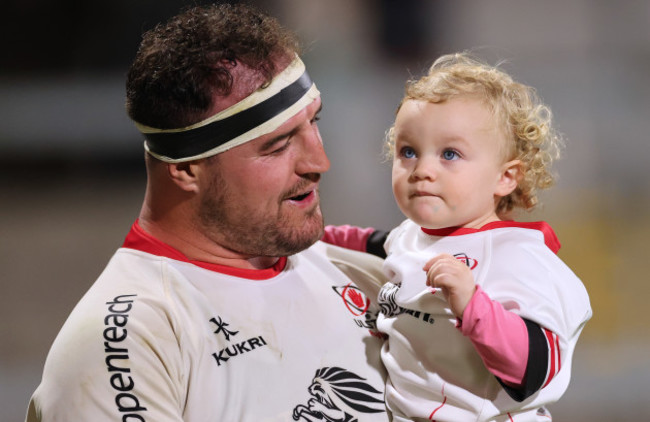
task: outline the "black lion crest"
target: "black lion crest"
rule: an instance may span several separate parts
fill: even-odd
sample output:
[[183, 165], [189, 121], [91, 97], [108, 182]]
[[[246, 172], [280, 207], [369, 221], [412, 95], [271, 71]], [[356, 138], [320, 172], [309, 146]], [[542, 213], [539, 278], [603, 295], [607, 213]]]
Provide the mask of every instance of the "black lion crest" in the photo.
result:
[[293, 412], [293, 419], [297, 421], [301, 419], [309, 421], [325, 421], [348, 422], [358, 421], [356, 416], [360, 413], [378, 413], [385, 412], [383, 393], [377, 390], [367, 383], [365, 379], [347, 370], [337, 367], [325, 367], [317, 370], [309, 389], [311, 396], [307, 405], [297, 405]]

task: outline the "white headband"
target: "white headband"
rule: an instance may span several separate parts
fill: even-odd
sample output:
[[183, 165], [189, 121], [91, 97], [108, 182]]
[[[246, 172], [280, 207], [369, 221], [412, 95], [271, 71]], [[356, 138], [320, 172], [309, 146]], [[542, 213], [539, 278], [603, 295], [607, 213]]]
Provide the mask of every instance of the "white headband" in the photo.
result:
[[320, 93], [306, 72], [304, 63], [297, 56], [294, 61], [280, 73], [274, 77], [269, 85], [259, 89], [237, 103], [202, 121], [186, 127], [174, 129], [157, 129], [135, 122], [136, 127], [146, 138], [144, 145], [147, 152], [162, 161], [173, 163], [194, 160], [211, 156], [225, 151], [273, 131], [316, 99]]

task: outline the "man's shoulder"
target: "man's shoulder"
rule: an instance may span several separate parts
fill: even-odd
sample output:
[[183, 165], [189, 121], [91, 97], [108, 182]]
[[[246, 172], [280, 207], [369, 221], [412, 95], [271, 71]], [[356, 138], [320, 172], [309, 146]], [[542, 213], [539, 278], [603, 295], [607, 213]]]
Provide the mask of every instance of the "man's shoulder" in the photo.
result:
[[172, 318], [173, 308], [169, 302], [169, 279], [160, 260], [148, 254], [128, 249], [122, 248], [117, 250], [102, 272], [77, 303], [61, 330], [58, 337], [86, 345], [86, 341], [103, 332], [116, 333], [123, 329], [128, 329], [130, 336], [144, 335], [154, 327], [167, 326]]
[[381, 287], [387, 280], [383, 272], [382, 268], [384, 260], [374, 255], [344, 248], [319, 241], [307, 250], [301, 253], [306, 259], [326, 261], [333, 265], [355, 284], [362, 289], [368, 294], [375, 297]]

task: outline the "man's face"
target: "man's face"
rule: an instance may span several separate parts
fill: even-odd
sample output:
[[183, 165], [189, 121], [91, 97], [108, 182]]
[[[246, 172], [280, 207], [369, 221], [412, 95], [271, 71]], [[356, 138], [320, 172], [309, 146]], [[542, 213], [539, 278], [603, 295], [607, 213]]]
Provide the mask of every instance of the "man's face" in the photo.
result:
[[318, 188], [321, 173], [329, 169], [330, 163], [324, 151], [316, 120], [321, 107], [321, 99], [317, 98], [273, 132], [224, 152], [204, 162], [206, 176], [200, 193], [199, 224], [206, 235], [221, 245], [233, 251], [251, 256], [287, 256], [306, 249], [322, 236], [323, 225]]

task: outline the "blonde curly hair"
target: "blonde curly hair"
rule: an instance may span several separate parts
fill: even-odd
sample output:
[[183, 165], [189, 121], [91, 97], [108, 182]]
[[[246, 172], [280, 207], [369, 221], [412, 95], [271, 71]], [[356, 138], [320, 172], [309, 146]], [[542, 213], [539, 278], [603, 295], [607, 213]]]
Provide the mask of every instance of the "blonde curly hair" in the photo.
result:
[[[408, 100], [421, 100], [433, 103], [441, 103], [453, 98], [466, 97], [478, 98], [486, 104], [497, 120], [497, 127], [505, 134], [508, 142], [505, 153], [505, 161], [516, 160], [521, 161], [521, 178], [516, 189], [510, 194], [501, 198], [496, 207], [496, 213], [501, 218], [506, 217], [516, 208], [531, 210], [538, 204], [537, 190], [553, 186], [555, 178], [551, 171], [552, 162], [559, 157], [562, 141], [559, 135], [552, 126], [552, 115], [550, 109], [541, 102], [533, 88], [514, 81], [510, 76], [496, 67], [488, 65], [473, 57], [467, 52], [443, 55], [435, 61], [425, 76], [407, 82], [404, 96], [397, 110]], [[394, 157], [395, 141], [393, 125], [387, 133], [386, 147], [389, 160]]]

